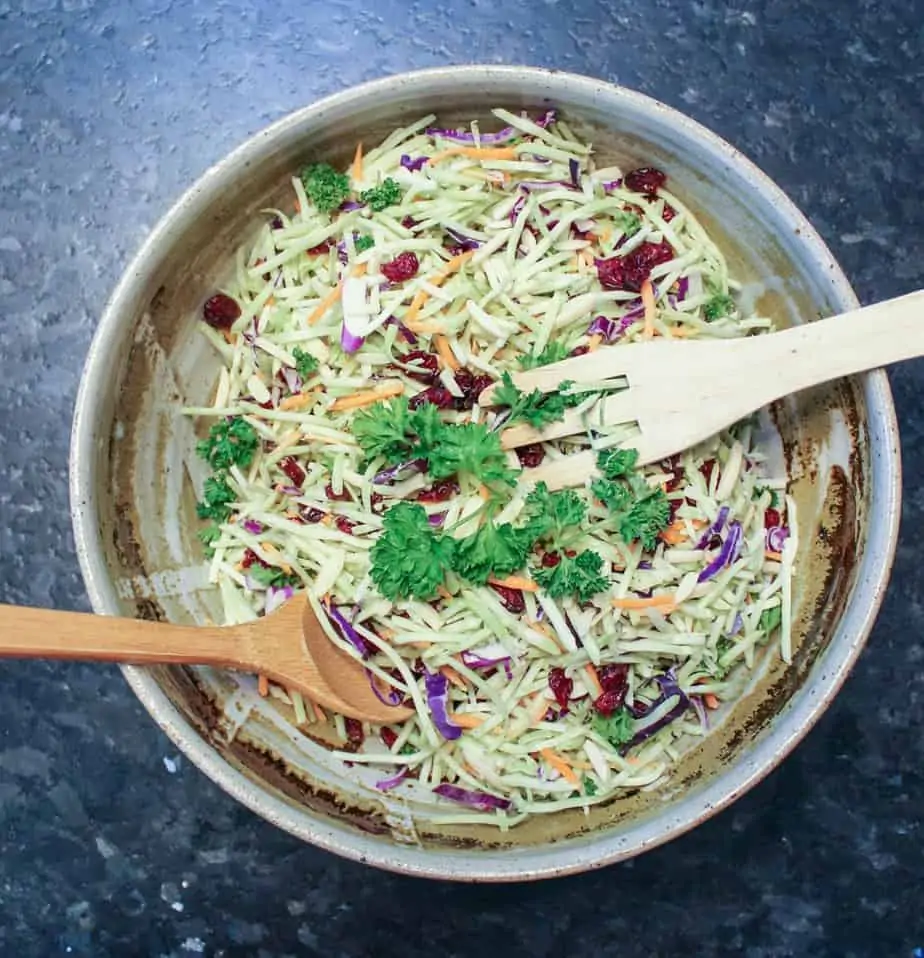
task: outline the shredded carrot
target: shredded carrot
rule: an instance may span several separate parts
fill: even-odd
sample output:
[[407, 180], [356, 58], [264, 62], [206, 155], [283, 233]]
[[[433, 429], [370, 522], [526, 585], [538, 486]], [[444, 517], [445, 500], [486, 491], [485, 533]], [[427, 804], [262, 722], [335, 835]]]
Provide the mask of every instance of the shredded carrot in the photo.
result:
[[385, 383], [373, 390], [356, 393], [351, 396], [341, 397], [335, 400], [328, 409], [332, 412], [350, 410], [372, 405], [380, 401], [403, 394], [405, 388], [403, 383], [395, 381]]
[[720, 704], [717, 696], [713, 693], [708, 693], [702, 696], [704, 704], [708, 709], [713, 710], [718, 709]]
[[458, 688], [465, 690], [468, 688], [467, 684], [463, 678], [453, 669], [449, 666], [444, 665], [440, 667], [439, 671], [454, 685]]
[[320, 722], [325, 722], [327, 717], [325, 712], [318, 702], [310, 701], [316, 718]]
[[236, 334], [234, 334], [229, 330], [222, 330], [222, 335], [226, 342], [230, 345], [234, 345], [236, 341]]
[[281, 570], [287, 574], [291, 574], [292, 570], [291, 566], [285, 562], [282, 556], [274, 545], [268, 541], [260, 542], [261, 547], [266, 554], [270, 561], [275, 563]]
[[[452, 257], [441, 270], [429, 278], [428, 282], [432, 285], [439, 286], [454, 273], [458, 271], [465, 262], [474, 255], [475, 250], [470, 250]], [[415, 294], [409, 307], [402, 321], [409, 327], [415, 322], [423, 306], [431, 295], [424, 289], [419, 289]]]
[[258, 692], [261, 697], [267, 697], [269, 694], [269, 682], [267, 676], [261, 672], [258, 676]]
[[324, 316], [324, 315], [334, 304], [341, 295], [342, 283], [339, 283], [325, 295], [309, 316], [307, 320], [307, 325], [313, 325]]
[[634, 597], [612, 599], [611, 604], [613, 608], [628, 610], [640, 610], [655, 607], [670, 607], [674, 605], [674, 600], [672, 595], [666, 594], [660, 594], [648, 598]]
[[445, 159], [455, 156], [465, 156], [480, 160], [515, 160], [518, 154], [514, 148], [508, 147], [495, 148], [463, 147], [450, 147], [436, 154], [430, 158], [429, 165], [433, 166]]
[[[441, 584], [437, 588], [437, 592], [438, 596], [446, 600], [450, 600], [453, 596], [445, 586]], [[383, 630], [379, 629], [379, 634], [382, 634]]]
[[593, 352], [600, 346], [603, 341], [603, 336], [599, 334], [593, 334], [588, 341], [587, 346], [588, 352]]
[[484, 722], [484, 717], [473, 713], [466, 713], [450, 712], [448, 716], [449, 721], [460, 728], [473, 729], [480, 727]]
[[353, 161], [351, 174], [354, 182], [361, 182], [363, 178], [363, 151], [362, 144], [360, 141], [357, 145]]
[[285, 411], [300, 410], [306, 407], [315, 398], [313, 390], [307, 392], [297, 393], [293, 395], [286, 397], [279, 402], [279, 409]]
[[655, 306], [654, 290], [651, 281], [647, 279], [642, 283], [641, 290], [641, 298], [644, 308], [644, 324], [643, 337], [650, 339], [654, 334]]
[[678, 519], [660, 533], [660, 538], [666, 543], [670, 545], [676, 545], [684, 541], [688, 538], [684, 521]]
[[300, 201], [296, 198], [294, 202], [294, 207], [297, 213], [301, 213], [301, 210]]
[[698, 336], [698, 331], [694, 329], [687, 329], [683, 327], [677, 327], [670, 329], [670, 338], [694, 338]]
[[529, 578], [517, 576], [510, 576], [500, 579], [491, 577], [487, 580], [489, 584], [507, 588], [531, 592], [538, 592], [538, 585]]
[[773, 561], [782, 562], [782, 554], [771, 550], [766, 550], [764, 555], [766, 560]]
[[448, 369], [456, 371], [461, 367], [448, 341], [445, 336], [441, 334], [436, 334], [433, 340], [440, 358]]
[[596, 670], [592, 663], [587, 663], [584, 668], [586, 678], [592, 695], [595, 699], [603, 694], [603, 689]]
[[544, 760], [564, 777], [571, 784], [578, 784], [578, 778], [571, 766], [560, 756], [548, 748], [540, 749], [540, 754]]
[[442, 324], [435, 322], [415, 322], [411, 328], [411, 331], [418, 334], [431, 335], [441, 334], [445, 332], [445, 328]]
[[428, 649], [432, 643], [425, 641], [415, 641], [417, 642], [406, 643], [411, 647], [421, 649]]

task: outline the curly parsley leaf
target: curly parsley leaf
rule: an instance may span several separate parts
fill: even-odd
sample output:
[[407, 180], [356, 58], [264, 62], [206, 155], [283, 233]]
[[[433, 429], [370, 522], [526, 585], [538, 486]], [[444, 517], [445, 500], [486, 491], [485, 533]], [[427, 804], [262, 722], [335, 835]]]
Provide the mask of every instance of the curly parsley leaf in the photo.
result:
[[498, 525], [488, 520], [474, 533], [455, 542], [452, 564], [453, 570], [459, 575], [475, 584], [484, 585], [490, 576], [504, 577], [523, 568], [533, 540], [526, 530], [516, 529], [509, 523]]
[[291, 353], [295, 361], [295, 367], [299, 377], [303, 380], [308, 379], [318, 368], [318, 361], [314, 356], [298, 347], [295, 347]]
[[716, 294], [705, 305], [703, 310], [705, 319], [710, 322], [724, 317], [735, 311], [735, 303], [731, 296], [724, 294]]
[[256, 583], [267, 588], [273, 587], [280, 588], [287, 586], [297, 586], [301, 581], [297, 575], [286, 573], [278, 568], [253, 564], [247, 571], [247, 576]]
[[368, 460], [381, 456], [391, 466], [412, 459], [413, 437], [409, 434], [411, 430], [411, 415], [406, 397], [397, 397], [370, 406], [357, 412], [350, 428]]
[[380, 212], [387, 208], [400, 202], [401, 196], [401, 191], [397, 182], [390, 177], [383, 180], [380, 185], [369, 190], [362, 192], [359, 197], [360, 201], [368, 205], [374, 212]]
[[562, 490], [550, 492], [545, 482], [539, 482], [526, 498], [524, 508], [526, 526], [536, 538], [550, 536], [557, 540], [561, 539], [567, 528], [580, 525], [586, 514], [586, 505], [573, 490]]
[[630, 712], [624, 706], [608, 716], [597, 713], [591, 721], [591, 728], [614, 747], [618, 748], [629, 743], [634, 735], [634, 722]]
[[229, 503], [235, 502], [237, 498], [236, 494], [231, 488], [224, 473], [219, 473], [206, 479], [203, 490], [203, 500], [196, 504], [197, 515], [201, 519], [211, 519], [219, 523], [227, 521], [233, 513]]
[[235, 465], [246, 468], [250, 465], [259, 444], [259, 437], [254, 427], [238, 416], [229, 420], [218, 422], [211, 427], [207, 438], [197, 444], [197, 453], [215, 469], [223, 470]]
[[550, 423], [562, 420], [567, 409], [571, 408], [587, 398], [586, 394], [574, 394], [569, 392], [572, 382], [568, 381], [560, 383], [554, 390], [544, 393], [537, 389], [527, 394], [520, 390], [513, 382], [509, 372], [504, 372], [500, 386], [495, 387], [494, 400], [495, 405], [509, 407], [508, 425], [518, 421], [525, 421], [534, 428], [539, 429]]
[[203, 544], [206, 557], [211, 558], [214, 554], [214, 544], [221, 535], [221, 530], [218, 523], [213, 522], [209, 525], [201, 529], [197, 533], [197, 537]]
[[538, 353], [525, 354], [519, 358], [520, 369], [527, 370], [558, 362], [570, 356], [570, 350], [561, 341], [551, 341]]
[[666, 495], [660, 487], [652, 490], [642, 498], [637, 498], [619, 520], [619, 530], [622, 537], [628, 542], [638, 540], [646, 550], [653, 550], [657, 543], [657, 535], [670, 524], [670, 505]]
[[399, 502], [386, 512], [383, 519], [383, 533], [371, 549], [371, 577], [379, 591], [392, 601], [402, 598], [413, 597], [425, 600], [433, 598], [452, 562], [454, 542], [450, 537], [437, 535], [429, 524], [426, 511], [419, 503]]
[[357, 253], [361, 253], [370, 249], [375, 245], [374, 239], [370, 236], [358, 236], [354, 242], [354, 247]]
[[636, 234], [641, 228], [641, 220], [639, 216], [633, 213], [626, 211], [615, 211], [609, 215], [615, 229], [620, 229], [626, 237], [630, 237]]
[[613, 448], [600, 452], [597, 457], [597, 467], [606, 479], [613, 480], [629, 475], [635, 467], [638, 459], [638, 451], [634, 449]]
[[584, 774], [582, 781], [582, 786], [584, 793], [591, 798], [597, 794], [598, 788], [595, 782], [588, 776]]
[[422, 458], [429, 458], [432, 451], [436, 449], [444, 437], [447, 430], [453, 428], [444, 423], [440, 416], [438, 407], [430, 403], [424, 403], [409, 413], [409, 427], [417, 436], [416, 454]]
[[436, 479], [447, 478], [458, 473], [467, 473], [483, 483], [502, 482], [511, 485], [515, 483], [518, 472], [507, 464], [506, 454], [501, 445], [499, 434], [491, 431], [482, 423], [466, 423], [457, 425], [445, 426], [439, 437], [439, 442], [426, 452], [430, 474]]
[[761, 615], [759, 621], [759, 625], [768, 635], [780, 626], [782, 618], [782, 609], [779, 605], [764, 611]]
[[632, 502], [632, 493], [627, 485], [608, 479], [594, 479], [591, 484], [591, 490], [594, 496], [598, 499], [612, 512], [622, 512], [629, 508]]
[[590, 550], [586, 550], [573, 557], [561, 554], [559, 563], [551, 567], [541, 566], [532, 568], [533, 578], [553, 599], [574, 595], [582, 602], [587, 602], [595, 595], [609, 588], [609, 581], [602, 575], [603, 559], [599, 554]]
[[300, 175], [307, 195], [318, 210], [324, 212], [331, 212], [339, 207], [343, 201], [348, 198], [350, 191], [349, 177], [338, 172], [327, 163], [316, 163], [303, 168]]

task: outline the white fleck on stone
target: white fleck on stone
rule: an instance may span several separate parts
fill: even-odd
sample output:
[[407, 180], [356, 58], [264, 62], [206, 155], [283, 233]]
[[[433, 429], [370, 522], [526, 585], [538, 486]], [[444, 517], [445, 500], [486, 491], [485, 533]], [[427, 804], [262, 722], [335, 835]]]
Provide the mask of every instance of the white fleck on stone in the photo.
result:
[[163, 763], [168, 773], [172, 774], [176, 774], [180, 767], [181, 763], [181, 759], [179, 755], [173, 757], [165, 756], [163, 759]]
[[105, 859], [109, 859], [118, 854], [118, 848], [111, 843], [102, 836], [97, 836], [95, 840], [96, 847], [101, 855]]
[[0, 237], [0, 251], [15, 252], [19, 252], [22, 250], [22, 246], [16, 237], [10, 235], [8, 236]]
[[203, 953], [205, 949], [205, 944], [203, 940], [197, 937], [193, 938], [186, 938], [180, 947], [186, 951], [196, 953]]

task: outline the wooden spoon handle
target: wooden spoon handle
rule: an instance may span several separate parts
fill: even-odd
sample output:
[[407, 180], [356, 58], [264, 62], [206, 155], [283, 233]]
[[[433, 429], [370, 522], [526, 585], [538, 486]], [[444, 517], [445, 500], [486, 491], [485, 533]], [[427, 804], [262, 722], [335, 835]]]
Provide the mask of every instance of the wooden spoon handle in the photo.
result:
[[32, 657], [146, 664], [199, 664], [240, 668], [243, 650], [240, 634], [234, 629], [187, 627], [158, 622], [4, 605], [0, 605], [0, 657]]

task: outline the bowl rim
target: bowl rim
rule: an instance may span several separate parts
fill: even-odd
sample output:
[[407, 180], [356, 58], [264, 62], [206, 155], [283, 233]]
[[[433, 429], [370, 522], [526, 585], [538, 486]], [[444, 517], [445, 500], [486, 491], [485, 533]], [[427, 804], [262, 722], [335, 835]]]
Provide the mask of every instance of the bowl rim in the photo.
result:
[[[880, 435], [878, 454], [872, 456], [867, 546], [858, 567], [857, 584], [826, 652], [826, 669], [788, 701], [776, 722], [746, 756], [695, 791], [695, 797], [669, 816], [649, 816], [625, 829], [576, 841], [512, 849], [451, 851], [399, 845], [358, 832], [347, 825], [318, 819], [264, 790], [218, 754], [190, 724], [144, 667], [123, 666], [125, 679], [154, 720], [191, 761], [226, 792], [265, 819], [304, 840], [352, 860], [415, 876], [470, 881], [505, 881], [547, 878], [593, 869], [647, 851], [693, 828], [729, 804], [764, 778], [800, 742], [833, 700], [864, 646], [884, 596], [896, 547], [901, 505], [901, 464], [895, 412], [886, 374], [878, 370], [861, 378], [870, 426]], [[530, 66], [469, 65], [442, 67], [393, 75], [348, 88], [296, 110], [253, 135], [201, 175], [160, 220], [125, 269], [104, 310], [87, 355], [77, 395], [71, 437], [70, 466], [71, 510], [77, 555], [91, 605], [97, 614], [119, 615], [118, 595], [106, 565], [97, 515], [96, 467], [101, 439], [95, 434], [110, 380], [110, 342], [118, 341], [124, 314], [177, 234], [181, 234], [230, 178], [312, 117], [346, 109], [413, 83], [424, 86], [458, 82], [525, 81], [554, 98], [556, 90], [569, 89], [590, 100], [602, 95], [631, 109], [657, 112], [753, 183], [799, 234], [800, 244], [818, 275], [824, 276], [834, 301], [846, 310], [860, 305], [847, 279], [817, 231], [778, 186], [736, 148], [693, 119], [648, 96], [608, 82], [576, 74]]]

